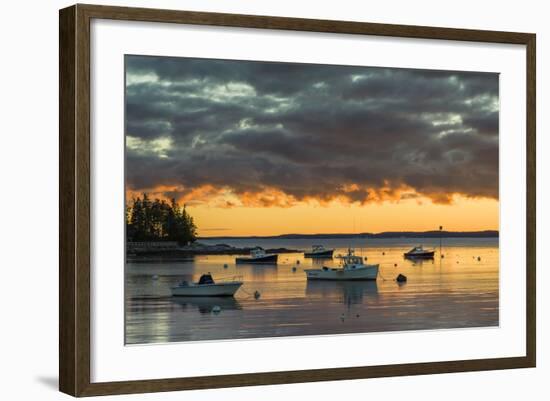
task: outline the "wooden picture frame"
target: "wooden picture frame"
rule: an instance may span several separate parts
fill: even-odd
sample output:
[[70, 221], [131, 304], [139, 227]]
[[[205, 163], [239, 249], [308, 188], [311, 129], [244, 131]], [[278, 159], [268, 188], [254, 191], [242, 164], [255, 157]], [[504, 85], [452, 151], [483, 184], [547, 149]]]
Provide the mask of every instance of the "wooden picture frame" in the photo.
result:
[[[535, 98], [535, 58], [536, 38], [535, 34], [337, 21], [244, 15], [86, 5], [76, 5], [60, 10], [59, 20], [60, 33], [59, 108], [60, 134], [60, 181], [59, 222], [60, 226], [59, 331], [59, 387], [62, 392], [75, 396], [86, 396], [258, 385], [352, 379], [534, 367], [536, 359], [535, 226]], [[273, 372], [200, 377], [92, 383], [90, 379], [91, 346], [90, 323], [90, 110], [90, 21], [95, 18], [100, 19], [191, 24], [202, 25], [350, 34], [515, 44], [526, 45], [527, 95], [527, 117], [526, 122], [527, 160], [526, 295], [526, 356], [518, 357], [375, 366]]]

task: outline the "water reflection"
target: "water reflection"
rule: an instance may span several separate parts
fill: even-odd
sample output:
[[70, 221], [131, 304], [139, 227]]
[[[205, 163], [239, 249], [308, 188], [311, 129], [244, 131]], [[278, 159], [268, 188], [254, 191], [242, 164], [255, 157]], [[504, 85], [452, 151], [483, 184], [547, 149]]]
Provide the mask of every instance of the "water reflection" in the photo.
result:
[[[370, 246], [360, 250], [361, 244], [354, 244], [360, 256], [368, 256], [368, 263], [380, 263], [380, 276], [377, 282], [341, 282], [307, 281], [304, 270], [316, 266], [338, 266], [339, 259], [306, 259], [297, 253], [279, 254], [279, 264], [264, 265], [246, 264], [236, 266], [232, 255], [204, 255], [195, 257], [193, 262], [128, 263], [125, 272], [126, 316], [126, 343], [133, 344], [172, 341], [185, 341], [367, 332], [394, 331], [443, 328], [495, 326], [499, 323], [498, 239], [449, 239], [443, 251], [445, 257], [432, 260], [404, 260], [402, 254], [417, 244], [417, 240], [400, 240], [369, 241]], [[196, 281], [205, 272], [211, 272], [215, 280], [241, 275], [244, 283], [234, 298], [172, 298], [170, 288], [181, 280]], [[269, 248], [309, 248], [311, 244], [303, 241], [285, 243], [277, 240], [264, 244]], [[334, 254], [344, 253], [349, 245], [347, 240], [333, 239], [325, 245], [336, 249]], [[400, 285], [394, 280], [400, 273], [408, 277], [407, 283]], [[262, 295], [257, 299], [252, 295], [258, 290]], [[436, 246], [425, 240], [424, 246]], [[234, 243], [238, 246], [251, 245], [247, 243]]]
[[278, 272], [277, 268], [277, 264], [247, 264], [243, 263], [243, 264], [236, 265], [236, 270], [239, 275], [243, 275], [251, 278], [255, 281], [260, 280], [266, 277], [276, 277]]
[[434, 258], [424, 258], [426, 259], [418, 258], [405, 258], [404, 256], [403, 260], [404, 258], [405, 263], [411, 266], [416, 266], [421, 267], [425, 265], [429, 265], [430, 266], [434, 265]]
[[332, 264], [330, 263], [334, 260], [333, 259], [332, 257], [317, 257], [315, 258], [311, 258], [311, 262], [312, 266], [320, 267], [325, 265]]
[[376, 281], [308, 281], [306, 287], [306, 296], [309, 297], [318, 299], [337, 298], [339, 302], [348, 305], [359, 304], [373, 300], [378, 299], [378, 287]]
[[181, 307], [183, 311], [189, 311], [196, 308], [201, 314], [210, 314], [216, 306], [224, 310], [241, 310], [242, 308], [241, 304], [233, 297], [172, 297], [171, 301]]

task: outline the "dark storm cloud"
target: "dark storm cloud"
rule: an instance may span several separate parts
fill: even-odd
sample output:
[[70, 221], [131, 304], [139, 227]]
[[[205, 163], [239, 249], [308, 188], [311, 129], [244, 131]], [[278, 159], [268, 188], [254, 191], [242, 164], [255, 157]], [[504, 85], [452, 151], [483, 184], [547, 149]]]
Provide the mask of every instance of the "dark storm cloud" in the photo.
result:
[[178, 186], [188, 192], [206, 185], [231, 188], [237, 193], [259, 193], [268, 186], [297, 199], [312, 197], [329, 201], [333, 196], [344, 195], [351, 201], [364, 201], [382, 192], [389, 194], [400, 188], [410, 188], [398, 198], [415, 198], [411, 190], [440, 202], [447, 202], [454, 193], [478, 197], [498, 198], [498, 74], [397, 69], [134, 56], [127, 56], [126, 122], [128, 187], [135, 190], [164, 186]]

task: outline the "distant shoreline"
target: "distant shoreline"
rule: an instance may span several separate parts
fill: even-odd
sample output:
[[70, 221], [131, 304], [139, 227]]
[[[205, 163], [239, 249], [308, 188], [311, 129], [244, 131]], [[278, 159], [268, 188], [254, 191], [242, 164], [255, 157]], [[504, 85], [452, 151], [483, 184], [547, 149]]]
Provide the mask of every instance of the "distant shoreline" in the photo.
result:
[[231, 240], [248, 239], [317, 239], [340, 238], [346, 239], [349, 238], [365, 238], [374, 239], [378, 238], [382, 239], [393, 238], [479, 238], [499, 238], [499, 231], [495, 230], [473, 231], [443, 231], [433, 230], [431, 231], [416, 232], [412, 231], [395, 231], [376, 233], [360, 233], [356, 234], [348, 233], [309, 234], [286, 234], [270, 236], [214, 236], [208, 237], [202, 236], [197, 238], [197, 240], [216, 240], [227, 239]]
[[[275, 236], [265, 236], [199, 237], [195, 243], [183, 246], [178, 245], [174, 242], [165, 247], [158, 248], [149, 246], [145, 243], [135, 243], [131, 248], [127, 248], [127, 262], [184, 261], [188, 258], [198, 255], [234, 255], [249, 254], [257, 245], [244, 247], [227, 245], [224, 241], [239, 240], [256, 240], [275, 239], [290, 240], [301, 239], [312, 240], [357, 238], [362, 239], [389, 239], [412, 238], [433, 238], [437, 239], [442, 238], [498, 238], [499, 232], [494, 230], [466, 232], [433, 231], [417, 232], [391, 232], [351, 234], [347, 233], [319, 234], [287, 234]], [[265, 249], [266, 253], [300, 253], [304, 250], [281, 247]], [[199, 242], [204, 240], [219, 241], [215, 244], [207, 244]]]

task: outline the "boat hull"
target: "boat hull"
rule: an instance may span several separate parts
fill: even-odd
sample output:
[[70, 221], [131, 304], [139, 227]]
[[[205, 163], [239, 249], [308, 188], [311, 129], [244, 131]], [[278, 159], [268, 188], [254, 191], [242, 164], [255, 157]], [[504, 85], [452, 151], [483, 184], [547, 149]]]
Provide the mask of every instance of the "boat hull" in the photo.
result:
[[172, 287], [172, 296], [191, 297], [232, 297], [242, 285], [242, 282], [227, 282], [223, 283], [207, 284]]
[[277, 263], [278, 259], [278, 255], [276, 254], [272, 254], [274, 255], [264, 255], [266, 256], [251, 258], [253, 257], [237, 257], [234, 261], [238, 264], [270, 264]]
[[306, 269], [305, 271], [308, 280], [321, 280], [344, 281], [353, 281], [376, 280], [378, 275], [379, 265], [368, 265], [367, 267], [359, 269], [330, 269]]
[[327, 251], [319, 252], [305, 252], [304, 255], [305, 258], [332, 258], [334, 250], [325, 250]]
[[435, 251], [428, 251], [430, 252], [416, 253], [404, 253], [404, 257], [410, 259], [430, 259], [434, 258], [434, 255]]

